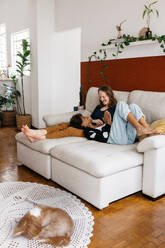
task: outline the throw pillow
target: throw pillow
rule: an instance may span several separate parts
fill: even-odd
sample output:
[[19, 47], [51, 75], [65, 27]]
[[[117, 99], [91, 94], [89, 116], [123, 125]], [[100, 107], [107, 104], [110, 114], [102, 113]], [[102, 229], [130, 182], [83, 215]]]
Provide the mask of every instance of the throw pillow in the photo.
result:
[[[159, 119], [161, 120], [157, 120], [153, 122], [150, 126], [150, 127], [155, 129], [160, 133], [165, 133], [165, 119]], [[144, 135], [140, 137], [139, 140], [140, 141], [147, 137], [147, 135]]]

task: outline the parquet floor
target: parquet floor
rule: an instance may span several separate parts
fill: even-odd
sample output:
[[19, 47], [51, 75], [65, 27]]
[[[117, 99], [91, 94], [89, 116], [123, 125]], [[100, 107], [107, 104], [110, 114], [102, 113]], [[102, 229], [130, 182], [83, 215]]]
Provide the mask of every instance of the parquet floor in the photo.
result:
[[[93, 213], [95, 220], [95, 224], [93, 234], [89, 248], [161, 248], [165, 248], [165, 197], [162, 198], [154, 202], [146, 198], [140, 192], [133, 195], [115, 202], [105, 209], [101, 211], [86, 203], [86, 205]], [[24, 166], [17, 166], [16, 153], [16, 144], [14, 136], [15, 136], [16, 132], [15, 128], [0, 128], [0, 180], [3, 181], [19, 180], [23, 181], [36, 182], [57, 187], [60, 187], [51, 181], [45, 179]]]

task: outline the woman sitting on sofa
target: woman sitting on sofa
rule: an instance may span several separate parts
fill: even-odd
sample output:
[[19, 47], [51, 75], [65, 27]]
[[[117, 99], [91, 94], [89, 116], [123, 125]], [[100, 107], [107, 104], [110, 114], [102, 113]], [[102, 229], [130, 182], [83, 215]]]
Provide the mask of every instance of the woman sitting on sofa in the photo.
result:
[[[71, 118], [70, 125], [63, 123], [56, 126], [41, 130], [34, 130], [30, 129], [26, 126], [22, 127], [22, 131], [27, 137], [31, 142], [42, 139], [49, 138], [57, 138], [69, 136], [85, 136], [89, 139], [93, 139], [98, 141], [105, 142], [113, 144], [131, 144], [135, 142], [136, 137], [146, 134], [155, 134], [159, 133], [154, 129], [151, 129], [145, 120], [144, 115], [139, 107], [135, 104], [129, 105], [121, 101], [117, 102], [114, 96], [113, 92], [109, 86], [104, 86], [99, 88], [98, 92], [100, 100], [100, 105], [97, 106], [91, 115], [92, 119], [89, 117], [85, 117], [80, 114], [76, 115]], [[82, 127], [86, 127], [83, 131]], [[56, 132], [57, 131], [61, 131], [60, 133]]]
[[[101, 118], [104, 123], [106, 118], [106, 124], [111, 125], [109, 136], [105, 132], [106, 140], [105, 138], [106, 143], [125, 145], [128, 144], [132, 144], [135, 142], [136, 138], [141, 136], [145, 134], [149, 135], [158, 134], [157, 130], [150, 127], [145, 120], [144, 115], [141, 110], [139, 106], [135, 104], [128, 104], [122, 101], [117, 102], [117, 101], [112, 90], [109, 86], [103, 86], [98, 89], [98, 93], [100, 101], [100, 104], [96, 107], [91, 116], [94, 119], [102, 117]], [[86, 137], [90, 139], [94, 138], [95, 140], [96, 135], [88, 130], [85, 134]], [[110, 121], [108, 122], [108, 117]]]

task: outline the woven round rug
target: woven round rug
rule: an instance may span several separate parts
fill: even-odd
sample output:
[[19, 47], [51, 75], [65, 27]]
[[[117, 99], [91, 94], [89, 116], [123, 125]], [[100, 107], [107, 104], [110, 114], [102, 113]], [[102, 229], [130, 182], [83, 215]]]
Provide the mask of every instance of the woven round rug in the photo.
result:
[[42, 245], [36, 240], [30, 240], [22, 236], [14, 238], [13, 235], [13, 231], [17, 224], [20, 219], [24, 216], [26, 212], [33, 208], [35, 203], [47, 205], [48, 206], [60, 208], [64, 210], [72, 217], [74, 224], [74, 231], [71, 237], [71, 241], [69, 245], [64, 247], [71, 248], [83, 248], [87, 247], [90, 242], [90, 237], [92, 236], [92, 232], [94, 223], [94, 219], [91, 212], [89, 210], [77, 197], [68, 192], [45, 185], [35, 183], [13, 182], [7, 182], [5, 183], [0, 183], [0, 247], [5, 248], [51, 248], [54, 246], [48, 245]]

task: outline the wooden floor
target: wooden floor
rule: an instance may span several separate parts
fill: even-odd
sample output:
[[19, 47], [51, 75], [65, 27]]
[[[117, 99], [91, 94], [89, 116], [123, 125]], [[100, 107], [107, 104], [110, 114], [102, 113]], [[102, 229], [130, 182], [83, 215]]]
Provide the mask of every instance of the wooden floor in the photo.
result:
[[[85, 204], [92, 212], [95, 219], [95, 222], [93, 234], [89, 248], [158, 248], [165, 248], [165, 197], [162, 198], [154, 202], [146, 198], [139, 192], [139, 193], [133, 195], [113, 203], [108, 207], [102, 211], [98, 210], [89, 204]], [[16, 143], [14, 137], [17, 131], [13, 128], [0, 128], [0, 178], [1, 182], [15, 180], [41, 183], [57, 187], [60, 187], [51, 181], [47, 180], [23, 166], [17, 166], [16, 153]]]

